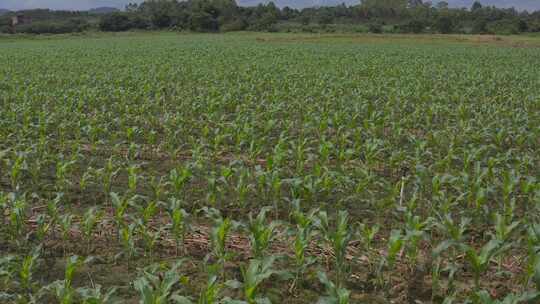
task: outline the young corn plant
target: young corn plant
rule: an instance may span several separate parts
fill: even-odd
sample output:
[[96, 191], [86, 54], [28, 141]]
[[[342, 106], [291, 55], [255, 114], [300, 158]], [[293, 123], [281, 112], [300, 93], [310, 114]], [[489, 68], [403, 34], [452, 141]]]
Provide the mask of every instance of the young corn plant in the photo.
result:
[[474, 293], [471, 298], [467, 303], [478, 304], [514, 304], [535, 303], [539, 299], [539, 293], [535, 292], [525, 292], [520, 294], [516, 294], [512, 293], [507, 295], [501, 300], [493, 299], [489, 292], [484, 290], [482, 290]]
[[23, 172], [28, 168], [25, 155], [24, 153], [17, 153], [15, 160], [11, 165], [10, 173], [10, 177], [11, 185], [12, 189], [15, 190], [19, 188], [19, 184], [22, 178]]
[[117, 237], [120, 233], [120, 231], [126, 224], [126, 219], [125, 219], [127, 212], [129, 206], [131, 201], [126, 195], [121, 197], [113, 191], [110, 195], [113, 208], [115, 227], [116, 225]]
[[96, 207], [92, 207], [85, 212], [82, 219], [81, 227], [81, 231], [83, 235], [83, 239], [85, 240], [86, 244], [86, 249], [87, 253], [91, 252], [91, 247], [93, 234], [102, 217], [103, 217], [103, 213]]
[[46, 165], [46, 161], [38, 157], [36, 157], [33, 161], [31, 165], [28, 166], [28, 172], [30, 176], [32, 184], [32, 190], [37, 193], [40, 191], [41, 183], [41, 175]]
[[321, 271], [318, 274], [319, 281], [324, 285], [326, 291], [326, 295], [319, 298], [317, 304], [346, 304], [350, 303], [350, 291], [342, 287], [342, 288], [337, 287], [337, 285], [328, 278], [325, 272]]
[[69, 186], [70, 186], [70, 182], [69, 175], [73, 166], [77, 163], [73, 160], [63, 160], [63, 157], [58, 157], [56, 165], [56, 173], [55, 171], [56, 177], [55, 182], [56, 192], [63, 193], [67, 191]]
[[221, 188], [216, 177], [216, 174], [213, 170], [210, 175], [206, 177], [206, 181], [208, 185], [208, 191], [206, 195], [206, 199], [210, 206], [211, 206], [215, 207], [219, 198], [219, 196], [221, 192]]
[[40, 262], [41, 246], [39, 246], [32, 249], [30, 253], [19, 258], [18, 256], [10, 255], [0, 257], [0, 301], [6, 301], [6, 303], [36, 303], [40, 295], [39, 293], [40, 289], [38, 281], [35, 278], [36, 271]]
[[437, 246], [433, 251], [434, 255], [438, 256], [449, 248], [454, 248], [453, 252], [451, 256], [453, 258], [456, 254], [455, 248], [461, 246], [465, 240], [466, 232], [471, 222], [470, 218], [465, 217], [461, 217], [459, 225], [453, 218], [452, 215], [448, 213], [443, 216], [440, 220], [434, 222], [435, 227], [444, 235], [446, 239]]
[[349, 214], [345, 211], [339, 211], [336, 220], [335, 227], [332, 227], [327, 214], [325, 211], [320, 211], [317, 217], [318, 221], [317, 223], [322, 235], [329, 247], [333, 250], [334, 258], [334, 266], [336, 274], [335, 278], [336, 286], [338, 289], [342, 287], [344, 282], [347, 265], [346, 255], [347, 253], [347, 248], [352, 238], [352, 233], [349, 227]]
[[16, 263], [16, 255], [5, 255], [0, 257], [0, 290], [2, 290], [0, 293], [0, 300], [6, 301], [11, 300], [16, 296], [12, 293], [16, 280], [16, 267], [12, 266]]
[[[520, 221], [516, 221], [510, 222], [510, 219], [505, 218], [505, 217], [498, 213], [495, 213], [494, 216], [494, 233], [490, 233], [493, 240], [497, 240], [500, 244], [504, 244], [505, 246], [510, 247], [514, 245], [511, 239], [512, 234], [516, 233], [516, 230], [519, 230]], [[501, 254], [498, 258], [499, 271], [501, 271], [503, 262]]]
[[140, 202], [136, 203], [133, 199], [130, 203], [136, 210], [137, 214], [134, 216], [141, 221], [143, 225], [148, 226], [151, 222], [152, 220], [160, 210], [160, 203], [156, 201], [149, 201], [148, 203], [142, 202]]
[[116, 256], [115, 259], [122, 255], [126, 258], [127, 264], [128, 269], [130, 269], [130, 263], [132, 259], [136, 256], [137, 252], [137, 248], [135, 242], [135, 234], [136, 224], [128, 224], [130, 225], [125, 225], [120, 229], [119, 233], [119, 237], [122, 247], [123, 251]]
[[77, 297], [77, 289], [73, 287], [73, 280], [76, 273], [81, 266], [90, 262], [91, 258], [84, 259], [78, 256], [72, 256], [67, 259], [64, 276], [65, 279], [56, 281], [45, 287], [45, 291], [46, 290], [52, 293], [58, 302], [62, 304], [67, 304], [76, 303]]
[[[448, 261], [447, 266], [440, 270], [448, 273], [447, 279], [448, 283], [447, 290], [452, 291], [453, 290], [457, 271], [462, 268], [461, 263], [458, 258], [458, 254], [464, 246], [466, 239], [466, 233], [471, 221], [468, 217], [461, 217], [459, 224], [454, 220], [451, 214], [448, 213], [438, 220], [434, 220], [434, 227], [445, 237], [432, 251], [433, 258], [437, 260], [444, 259]], [[448, 256], [444, 258], [442, 254], [448, 250]]]
[[0, 226], [1, 226], [0, 230], [2, 233], [4, 229], [7, 225], [7, 220], [5, 216], [8, 212], [11, 203], [9, 195], [1, 191], [0, 192], [0, 214], [2, 215], [0, 218]]
[[299, 207], [296, 207], [293, 216], [297, 225], [291, 232], [294, 236], [293, 251], [294, 249], [295, 277], [290, 287], [290, 291], [294, 290], [310, 266], [318, 260], [314, 257], [310, 257], [307, 255], [307, 251], [312, 241], [316, 235], [315, 225], [317, 218], [317, 214], [320, 210], [312, 210], [306, 214], [302, 212]]
[[413, 215], [409, 212], [407, 212], [406, 219], [406, 231], [405, 238], [408, 255], [411, 265], [416, 265], [419, 249], [419, 242], [427, 237], [425, 230], [427, 225], [428, 225], [428, 221], [422, 221], [419, 216]]
[[276, 236], [276, 230], [279, 225], [278, 221], [271, 221], [268, 223], [267, 217], [267, 213], [272, 209], [268, 207], [263, 207], [255, 219], [250, 212], [249, 216], [249, 221], [247, 225], [247, 228], [249, 235], [250, 244], [253, 256], [257, 259], [262, 259], [265, 255], [272, 241]]
[[168, 184], [173, 188], [173, 194], [175, 198], [180, 200], [184, 199], [184, 188], [191, 178], [192, 174], [191, 170], [187, 167], [183, 167], [177, 168], [171, 170], [169, 174], [168, 180]]
[[[384, 269], [391, 270], [393, 269], [396, 263], [398, 256], [402, 250], [405, 245], [405, 239], [403, 235], [401, 230], [392, 230], [388, 241], [387, 248], [387, 253], [385, 257], [381, 261], [379, 267], [377, 276], [379, 281], [379, 285], [383, 286], [385, 283], [383, 272]], [[387, 283], [392, 285], [391, 276]]]
[[135, 194], [137, 191], [137, 187], [139, 182], [142, 178], [143, 177], [139, 174], [140, 168], [140, 167], [136, 165], [132, 165], [128, 167], [128, 189], [130, 194]]
[[502, 245], [498, 240], [492, 239], [487, 243], [478, 251], [471, 247], [466, 245], [463, 246], [463, 250], [465, 251], [465, 258], [469, 263], [472, 269], [475, 289], [479, 291], [481, 287], [480, 282], [481, 277], [487, 270], [492, 259], [503, 250]]
[[363, 223], [359, 225], [359, 227], [358, 232], [363, 245], [366, 251], [369, 252], [372, 250], [372, 244], [376, 236], [380, 230], [380, 226], [376, 224], [372, 226], [371, 227]]
[[495, 239], [501, 243], [507, 243], [510, 239], [513, 233], [515, 233], [519, 226], [521, 222], [517, 221], [510, 222], [511, 220], [496, 212], [493, 217], [494, 217], [494, 234], [492, 234], [492, 238]]
[[190, 297], [178, 295], [173, 295], [171, 298], [178, 304], [221, 304], [219, 303], [235, 304], [231, 301], [222, 301], [220, 295], [225, 285], [219, 282], [219, 276], [211, 275], [206, 285], [199, 295], [196, 301]]
[[97, 180], [101, 180], [102, 186], [102, 191], [106, 198], [112, 198], [111, 193], [113, 180], [114, 180], [120, 171], [120, 169], [115, 169], [115, 165], [112, 157], [107, 160], [106, 166], [95, 171], [97, 178]]
[[242, 290], [244, 301], [236, 301], [232, 303], [257, 304], [264, 304], [271, 303], [269, 299], [261, 295], [259, 288], [262, 283], [273, 275], [281, 274], [273, 269], [273, 265], [276, 259], [275, 255], [260, 260], [254, 259], [250, 260], [249, 265], [241, 268], [243, 282], [233, 281], [226, 282], [228, 285], [233, 288]]
[[122, 303], [120, 300], [116, 299], [114, 295], [118, 289], [114, 287], [103, 292], [101, 285], [97, 285], [94, 287], [85, 287], [77, 288], [77, 292], [82, 304], [118, 304]]
[[37, 225], [35, 233], [36, 237], [36, 241], [39, 243], [42, 243], [52, 228], [52, 224], [51, 222], [45, 214], [39, 214], [36, 218], [36, 225]]
[[176, 285], [181, 283], [185, 284], [188, 282], [188, 278], [179, 274], [179, 269], [182, 265], [183, 261], [181, 260], [168, 269], [163, 265], [153, 265], [142, 271], [142, 275], [133, 282], [134, 289], [139, 293], [139, 304], [164, 304], [171, 303], [178, 295], [174, 288]]
[[66, 250], [66, 246], [68, 243], [71, 231], [73, 225], [73, 221], [74, 217], [73, 214], [68, 213], [63, 215], [59, 218], [59, 222], [61, 230], [63, 249], [63, 253], [65, 258], [67, 252]]
[[211, 253], [204, 259], [208, 261], [212, 256], [216, 261], [216, 263], [220, 268], [222, 279], [226, 281], [226, 271], [225, 266], [226, 262], [232, 258], [232, 253], [227, 250], [226, 243], [228, 237], [232, 230], [235, 230], [239, 224], [227, 218], [223, 218], [220, 212], [215, 209], [204, 209], [204, 210], [207, 216], [211, 218], [214, 222], [213, 226], [210, 233], [211, 246]]
[[530, 224], [527, 230], [527, 254], [528, 252], [526, 271], [526, 282], [525, 286], [530, 286], [531, 282], [532, 281], [536, 280], [537, 284], [537, 290], [540, 291], [540, 228], [540, 224], [532, 223], [534, 224]]
[[151, 176], [149, 184], [152, 191], [152, 195], [151, 200], [155, 202], [158, 205], [162, 203], [162, 199], [165, 194], [167, 193], [166, 184], [164, 177], [162, 176], [158, 178], [155, 176]]
[[58, 223], [59, 225], [59, 221], [61, 214], [60, 215], [61, 207], [61, 203], [63, 198], [63, 194], [58, 192], [53, 200], [48, 200], [47, 203], [46, 209], [46, 213], [49, 219], [49, 224], [53, 239], [57, 237], [55, 226], [56, 227]]
[[361, 223], [356, 230], [357, 237], [360, 240], [366, 255], [368, 258], [368, 264], [370, 275], [376, 273], [377, 269], [377, 263], [375, 262], [378, 256], [378, 252], [373, 249], [373, 242], [376, 236], [380, 232], [380, 227], [377, 223], [371, 226]]
[[30, 254], [24, 257], [19, 269], [18, 274], [20, 281], [21, 288], [31, 297], [33, 292], [35, 292], [37, 286], [34, 280], [34, 276], [36, 268], [37, 268], [42, 249], [39, 245], [38, 247], [34, 248]]
[[190, 215], [183, 209], [181, 207], [180, 201], [175, 198], [171, 198], [168, 205], [167, 212], [170, 218], [170, 231], [174, 237], [175, 241], [175, 255], [178, 256], [179, 252], [179, 248], [181, 247], [183, 254], [187, 254], [187, 250], [185, 247], [184, 242], [186, 234], [190, 231]]
[[138, 215], [134, 219], [137, 226], [137, 232], [140, 234], [144, 244], [145, 250], [145, 255], [149, 255], [153, 259], [154, 249], [163, 231], [163, 227], [158, 227], [156, 229], [150, 225], [152, 218], [156, 215], [159, 210], [158, 204], [154, 201], [150, 201], [146, 206], [134, 205], [138, 211]]
[[26, 200], [25, 196], [16, 197], [12, 195], [10, 200], [12, 204], [8, 207], [9, 211], [8, 222], [9, 232], [11, 240], [18, 244], [25, 239], [24, 237], [26, 230], [26, 223], [28, 204]]
[[238, 205], [241, 208], [245, 208], [247, 203], [248, 195], [252, 188], [252, 186], [249, 182], [249, 174], [250, 174], [248, 170], [242, 170], [236, 184], [233, 190], [237, 193]]
[[84, 172], [80, 179], [79, 184], [79, 188], [81, 192], [85, 192], [92, 183], [94, 179], [95, 181], [95, 171], [92, 167], [88, 167]]

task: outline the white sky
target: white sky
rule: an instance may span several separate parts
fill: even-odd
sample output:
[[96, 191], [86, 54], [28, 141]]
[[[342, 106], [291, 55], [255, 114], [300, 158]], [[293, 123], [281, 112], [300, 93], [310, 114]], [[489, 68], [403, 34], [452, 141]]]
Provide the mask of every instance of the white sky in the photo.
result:
[[[130, 2], [130, 0], [0, 0], [0, 8], [5, 8], [14, 10], [18, 10], [36, 8], [65, 9], [63, 10], [85, 10], [93, 8], [105, 6], [112, 7], [123, 8], [125, 4]], [[131, 0], [131, 2], [140, 2], [140, 0]]]
[[[106, 6], [109, 7], [123, 8], [128, 2], [140, 2], [143, 0], [0, 0], [0, 8], [15, 10], [29, 9], [34, 8], [47, 8], [59, 10], [61, 9], [68, 10], [85, 10], [93, 8]], [[502, 7], [516, 6], [517, 8], [526, 9], [540, 9], [540, 0], [481, 0], [481, 2], [489, 4], [495, 4]], [[469, 6], [475, 0], [445, 0], [452, 5], [461, 7], [464, 6]], [[279, 5], [287, 5], [295, 2], [295, 0], [274, 0], [275, 3]], [[239, 3], [249, 3], [256, 2], [257, 0], [240, 0]], [[315, 3], [321, 2], [321, 0], [311, 0]], [[269, 0], [259, 0], [261, 2], [266, 2]], [[432, 2], [437, 2], [437, 0], [433, 0]]]

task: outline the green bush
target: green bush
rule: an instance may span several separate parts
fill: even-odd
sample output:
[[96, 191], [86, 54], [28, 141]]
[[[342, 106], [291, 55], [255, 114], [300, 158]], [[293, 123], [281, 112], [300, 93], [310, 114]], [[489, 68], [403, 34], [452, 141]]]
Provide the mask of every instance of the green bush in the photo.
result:
[[123, 31], [127, 31], [133, 27], [133, 23], [128, 14], [117, 12], [102, 16], [99, 25], [99, 29], [103, 31], [118, 32]]
[[228, 22], [225, 22], [220, 28], [220, 30], [224, 32], [237, 31], [241, 31], [246, 29], [247, 28], [247, 24], [245, 21], [245, 20], [239, 18]]
[[442, 16], [438, 18], [437, 19], [434, 25], [435, 29], [440, 33], [444, 34], [448, 34], [453, 32], [455, 26], [453, 21], [450, 17], [446, 16]]
[[535, 21], [530, 21], [528, 24], [528, 28], [529, 32], [540, 32], [540, 20], [533, 20]]
[[491, 33], [501, 35], [511, 35], [520, 33], [519, 25], [517, 21], [511, 20], [500, 20], [488, 24], [487, 27], [488, 32]]
[[68, 33], [81, 32], [89, 28], [89, 24], [85, 20], [79, 19], [70, 19], [72, 20], [62, 21], [57, 20], [51, 21], [47, 20], [34, 22], [30, 24], [20, 25], [16, 27], [16, 32], [20, 33], [37, 34], [59, 34]]
[[414, 20], [411, 20], [407, 23], [398, 26], [398, 28], [399, 32], [406, 33], [422, 33], [426, 27], [426, 23], [420, 20], [412, 19]]
[[197, 12], [199, 13], [194, 13], [191, 17], [191, 30], [203, 32], [214, 32], [219, 31], [219, 25], [218, 20], [211, 15], [211, 14], [204, 12]]
[[368, 31], [371, 33], [382, 33], [383, 31], [383, 25], [381, 23], [377, 22], [373, 22], [373, 23], [368, 24]]
[[474, 34], [484, 34], [488, 33], [488, 29], [487, 26], [488, 24], [486, 20], [481, 18], [476, 20], [475, 21], [473, 24], [471, 33], [472, 32]]

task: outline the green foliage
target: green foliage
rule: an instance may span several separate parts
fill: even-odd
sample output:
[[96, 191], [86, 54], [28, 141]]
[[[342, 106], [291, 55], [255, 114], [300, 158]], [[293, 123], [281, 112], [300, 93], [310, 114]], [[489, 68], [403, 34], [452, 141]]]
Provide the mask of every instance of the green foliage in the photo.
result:
[[209, 279], [207, 284], [200, 294], [196, 302], [194, 302], [191, 298], [184, 296], [178, 295], [174, 295], [171, 297], [176, 303], [181, 304], [191, 304], [195, 303], [200, 304], [217, 304], [222, 303], [222, 298], [221, 300], [220, 295], [221, 291], [225, 285], [220, 283], [217, 276], [212, 275]]
[[464, 250], [465, 252], [465, 256], [471, 267], [473, 272], [475, 286], [478, 290], [480, 287], [480, 280], [481, 276], [487, 269], [491, 260], [494, 256], [502, 251], [501, 243], [497, 240], [491, 240], [487, 243], [478, 251], [471, 247], [465, 246]]
[[45, 289], [53, 294], [59, 303], [64, 304], [76, 303], [77, 291], [73, 284], [74, 277], [78, 269], [82, 266], [90, 262], [91, 258], [84, 259], [78, 256], [72, 256], [67, 259], [65, 270], [64, 279], [56, 281], [45, 287]]
[[139, 304], [164, 304], [168, 303], [177, 296], [177, 291], [173, 290], [175, 286], [180, 283], [185, 284], [188, 282], [188, 278], [179, 274], [179, 269], [182, 265], [183, 261], [178, 261], [168, 269], [165, 265], [154, 265], [144, 269], [139, 277], [133, 282], [134, 288], [139, 292]]
[[31, 10], [19, 12], [31, 18], [31, 22], [11, 27], [11, 13], [0, 19], [0, 31], [7, 33], [19, 32], [36, 34], [81, 32], [90, 28], [108, 32], [117, 32], [141, 29], [161, 29], [204, 32], [224, 32], [245, 30], [267, 32], [362, 32], [379, 33], [386, 32], [419, 33], [426, 31], [444, 33], [482, 33], [513, 34], [539, 30], [537, 26], [540, 20], [538, 12], [519, 12], [514, 9], [498, 8], [490, 6], [484, 7], [477, 2], [469, 10], [451, 7], [446, 1], [398, 0], [364, 0], [355, 5], [348, 6], [335, 2], [334, 7], [325, 5], [301, 9], [294, 9], [286, 6], [279, 9], [272, 1], [246, 6], [247, 2], [239, 2], [227, 0], [188, 0], [184, 1], [160, 0], [147, 0], [140, 3], [129, 3], [125, 11], [104, 9], [100, 15], [90, 12], [55, 11], [49, 10]]
[[90, 26], [86, 20], [82, 19], [78, 19], [64, 20], [61, 19], [57, 20], [51, 20], [34, 22], [30, 24], [18, 26], [16, 30], [18, 33], [37, 34], [59, 34], [81, 32], [87, 30]]
[[249, 216], [249, 220], [247, 225], [247, 229], [249, 234], [250, 243], [253, 255], [257, 259], [262, 259], [269, 247], [271, 242], [276, 236], [276, 230], [278, 227], [279, 223], [275, 221], [267, 222], [267, 213], [272, 209], [268, 207], [264, 207], [254, 219], [251, 213]]
[[349, 214], [345, 211], [339, 211], [336, 219], [335, 228], [332, 227], [326, 212], [322, 211], [318, 213], [318, 225], [325, 240], [333, 251], [335, 258], [336, 284], [338, 289], [342, 287], [343, 282], [347, 265], [346, 264], [347, 247], [353, 236], [351, 231], [349, 228]]
[[[390, 302], [464, 303], [479, 299], [483, 289], [491, 291], [503, 282], [509, 286], [484, 301], [511, 302], [538, 289], [540, 252], [539, 116], [538, 51], [535, 47], [506, 47], [537, 44], [534, 37], [451, 37], [356, 35], [256, 34], [197, 35], [172, 33], [93, 34], [89, 37], [2, 37], [0, 63], [0, 158], [0, 303], [100, 303], [146, 301], [215, 303], [256, 302], [340, 303], [384, 300]], [[95, 264], [83, 266], [71, 261], [67, 268], [78, 268], [81, 274], [65, 273], [62, 251], [96, 255]], [[168, 264], [178, 256], [189, 258], [183, 266], [168, 274], [172, 267], [145, 268], [136, 279], [135, 269], [156, 263]], [[199, 7], [220, 22], [233, 22], [237, 16], [228, 13], [217, 4], [213, 8]], [[413, 18], [436, 15], [417, 4]], [[376, 17], [386, 31], [393, 27], [385, 18]], [[474, 13], [484, 17], [493, 12], [483, 8]], [[310, 22], [318, 22], [317, 10], [311, 10]], [[340, 15], [346, 21], [349, 8], [342, 8]], [[290, 10], [289, 19], [302, 15]], [[180, 15], [170, 18], [172, 23], [184, 18]], [[187, 284], [181, 273], [191, 277]], [[269, 13], [266, 6], [259, 13]]]
[[260, 295], [259, 286], [273, 275], [279, 274], [272, 268], [277, 257], [272, 256], [260, 260], [254, 259], [250, 260], [249, 265], [241, 269], [243, 281], [241, 282], [227, 282], [228, 285], [235, 288], [241, 288], [245, 301], [244, 303], [251, 304], [257, 304], [270, 303], [269, 299]]
[[441, 16], [436, 20], [435, 25], [435, 27], [437, 31], [443, 34], [448, 34], [454, 32], [454, 21], [451, 17], [447, 16]]
[[338, 286], [328, 279], [327, 275], [323, 272], [319, 272], [318, 277], [320, 281], [324, 286], [326, 290], [327, 295], [319, 299], [318, 304], [346, 304], [350, 303], [350, 291], [346, 289], [338, 287]]
[[[184, 209], [180, 208], [180, 202], [173, 197], [169, 203], [167, 211], [169, 215], [171, 222], [170, 226], [170, 230], [175, 239], [176, 245], [176, 255], [178, 255], [178, 250], [180, 246], [184, 241], [186, 234], [190, 228], [190, 218], [188, 213]], [[182, 246], [185, 254], [185, 247]]]
[[144, 28], [148, 26], [146, 20], [139, 18], [128, 13], [116, 12], [104, 16], [100, 19], [99, 26], [100, 31], [108, 31], [115, 32], [126, 31], [135, 28]]
[[221, 214], [218, 210], [214, 209], [208, 209], [204, 209], [207, 216], [211, 218], [214, 222], [214, 226], [212, 228], [210, 233], [211, 247], [211, 254], [208, 255], [206, 259], [209, 260], [211, 257], [215, 259], [217, 264], [221, 269], [221, 273], [224, 281], [226, 277], [225, 272], [225, 263], [232, 258], [232, 253], [227, 250], [226, 242], [231, 232], [238, 227], [238, 223], [228, 218], [223, 218]]

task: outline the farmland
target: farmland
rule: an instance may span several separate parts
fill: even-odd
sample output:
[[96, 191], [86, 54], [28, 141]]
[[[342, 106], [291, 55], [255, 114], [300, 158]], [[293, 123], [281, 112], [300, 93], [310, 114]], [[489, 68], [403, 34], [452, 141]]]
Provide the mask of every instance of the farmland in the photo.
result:
[[129, 33], [30, 39], [0, 38], [0, 303], [318, 303], [538, 303], [540, 283], [540, 39], [532, 37], [388, 36], [373, 35], [221, 34]]

